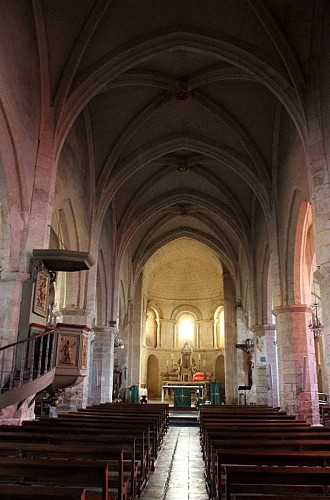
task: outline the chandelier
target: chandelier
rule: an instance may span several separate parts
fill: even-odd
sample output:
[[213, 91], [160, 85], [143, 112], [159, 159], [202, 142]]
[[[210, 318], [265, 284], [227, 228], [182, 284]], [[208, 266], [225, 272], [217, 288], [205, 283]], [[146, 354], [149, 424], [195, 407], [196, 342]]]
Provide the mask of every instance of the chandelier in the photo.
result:
[[312, 307], [312, 314], [309, 325], [308, 326], [309, 330], [313, 333], [315, 338], [319, 338], [322, 334], [323, 326], [318, 316], [318, 305], [317, 303], [313, 303], [311, 307]]

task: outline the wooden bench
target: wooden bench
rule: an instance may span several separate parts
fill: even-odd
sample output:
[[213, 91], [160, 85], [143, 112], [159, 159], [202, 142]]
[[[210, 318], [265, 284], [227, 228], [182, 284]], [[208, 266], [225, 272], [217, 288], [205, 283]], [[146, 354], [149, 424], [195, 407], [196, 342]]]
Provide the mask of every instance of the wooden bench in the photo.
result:
[[[31, 474], [39, 475], [40, 464], [34, 460], [43, 459], [47, 469], [46, 474], [49, 474], [49, 466], [51, 466], [50, 473], [55, 466], [57, 467], [60, 459], [66, 459], [67, 471], [69, 470], [69, 466], [79, 467], [78, 471], [79, 479], [87, 479], [90, 474], [89, 470], [96, 464], [105, 470], [106, 466], [108, 469], [107, 476], [107, 488], [116, 491], [116, 496], [121, 500], [125, 500], [127, 496], [129, 477], [124, 476], [124, 453], [122, 448], [112, 446], [88, 445], [65, 445], [33, 443], [5, 443], [0, 441], [0, 458], [2, 458], [2, 466], [7, 466], [7, 462], [12, 458], [27, 458], [31, 468]], [[84, 460], [91, 468], [86, 467], [84, 473], [86, 477], [84, 478], [80, 467]], [[70, 468], [70, 480], [74, 481], [74, 475]], [[65, 474], [65, 469], [62, 468], [62, 474]], [[0, 468], [0, 476], [3, 469]], [[17, 477], [17, 469], [15, 473]]]
[[330, 465], [330, 451], [303, 451], [269, 450], [236, 450], [232, 451], [225, 449], [217, 449], [217, 467], [215, 473], [215, 487], [212, 496], [220, 500], [224, 490], [224, 482], [222, 473], [226, 465], [248, 465], [305, 466], [323, 467]]
[[96, 434], [88, 434], [84, 433], [78, 434], [74, 434], [69, 436], [62, 433], [50, 433], [34, 432], [31, 428], [30, 432], [20, 431], [2, 432], [0, 442], [0, 455], [6, 453], [6, 450], [24, 448], [24, 445], [33, 444], [36, 446], [39, 444], [46, 445], [68, 445], [68, 443], [73, 446], [82, 445], [102, 448], [111, 446], [115, 446], [122, 448], [124, 452], [124, 472], [130, 472], [131, 475], [129, 492], [133, 497], [136, 492], [140, 491], [144, 473], [136, 450], [136, 438], [132, 436], [107, 436]]
[[153, 414], [158, 416], [160, 420], [160, 425], [164, 433], [166, 433], [168, 429], [169, 421], [169, 404], [153, 404], [141, 405], [122, 403], [101, 403], [103, 404], [90, 406], [85, 409], [90, 410], [94, 410], [109, 411], [113, 413], [125, 412], [130, 414], [137, 415], [143, 418], [143, 415], [148, 414]]
[[121, 425], [124, 419], [126, 425], [127, 420], [132, 424], [138, 425], [141, 424], [148, 424], [150, 427], [150, 438], [152, 446], [153, 461], [157, 459], [158, 451], [160, 449], [164, 434], [164, 429], [159, 418], [156, 414], [143, 413], [143, 415], [139, 414], [124, 412], [113, 412], [102, 410], [104, 411], [89, 410], [91, 411], [80, 410], [82, 411], [64, 413], [58, 415], [58, 420], [64, 420], [68, 421], [70, 418], [79, 419], [84, 419], [112, 422], [117, 422]]
[[57, 419], [45, 419], [38, 421], [24, 421], [22, 426], [0, 426], [0, 434], [2, 441], [10, 439], [31, 441], [31, 435], [34, 442], [65, 443], [69, 441], [75, 443], [81, 441], [81, 444], [93, 443], [93, 442], [102, 444], [107, 443], [114, 443], [121, 444], [126, 452], [125, 448], [135, 441], [135, 465], [134, 469], [135, 481], [131, 480], [131, 486], [134, 487], [136, 492], [140, 495], [147, 482], [150, 471], [151, 452], [148, 437], [148, 426], [137, 426], [135, 425], [133, 429], [128, 426], [118, 428], [118, 423], [112, 426], [103, 422], [99, 424], [94, 423], [74, 422], [71, 420], [65, 424]]
[[105, 414], [91, 414], [85, 415], [82, 413], [71, 413], [66, 414], [60, 414], [58, 419], [43, 419], [39, 422], [44, 422], [47, 420], [56, 420], [59, 426], [61, 422], [70, 423], [75, 422], [79, 424], [79, 422], [87, 425], [94, 426], [95, 424], [109, 426], [111, 423], [116, 424], [117, 428], [123, 427], [123, 423], [133, 426], [136, 428], [139, 426], [149, 426], [149, 430], [151, 449], [151, 467], [154, 471], [154, 465], [158, 455], [159, 443], [160, 445], [158, 432], [157, 421], [154, 417], [146, 416], [142, 419], [135, 419], [132, 417], [124, 419], [126, 415], [112, 415], [112, 416]]
[[[64, 436], [71, 436], [85, 434], [86, 437], [95, 435], [108, 439], [117, 439], [136, 438], [136, 457], [140, 462], [141, 477], [144, 481], [152, 470], [154, 463], [152, 459], [152, 449], [150, 441], [150, 426], [147, 424], [136, 424], [126, 423], [124, 428], [122, 419], [120, 423], [116, 422], [111, 422], [90, 420], [84, 421], [83, 420], [75, 421], [70, 418], [67, 422], [65, 419], [43, 419], [39, 421], [24, 421], [19, 428], [23, 431], [29, 431], [37, 434], [55, 432]], [[15, 426], [0, 426], [0, 434], [6, 432], [15, 432]]]
[[261, 493], [265, 494], [271, 490], [272, 484], [277, 491], [277, 495], [280, 492], [284, 494], [293, 492], [297, 494], [301, 493], [302, 497], [306, 493], [311, 493], [311, 487], [322, 487], [321, 493], [326, 494], [328, 486], [330, 483], [330, 467], [298, 467], [294, 466], [290, 467], [256, 466], [226, 465], [225, 468], [226, 481], [225, 500], [231, 500], [233, 494], [235, 495], [241, 492], [252, 494], [256, 494]]
[[267, 425], [256, 428], [241, 426], [232, 428], [232, 427], [225, 428], [221, 426], [208, 426], [206, 425], [201, 439], [201, 443], [205, 453], [206, 453], [209, 446], [209, 442], [215, 439], [254, 439], [258, 440], [259, 438], [276, 439], [284, 439], [297, 437], [309, 439], [326, 439], [330, 438], [330, 429], [320, 428], [314, 428], [308, 427], [304, 428], [292, 426], [283, 426]]
[[262, 443], [263, 440], [274, 440], [285, 441], [298, 439], [300, 440], [321, 441], [326, 440], [330, 443], [330, 432], [312, 430], [300, 431], [299, 432], [290, 430], [289, 431], [277, 430], [267, 431], [267, 430], [244, 432], [244, 430], [233, 432], [228, 432], [221, 429], [218, 431], [213, 431], [206, 434], [203, 445], [203, 455], [207, 466], [209, 466], [214, 456], [214, 447], [221, 445], [221, 439], [240, 441], [243, 440], [249, 440], [255, 448], [255, 443]]
[[20, 458], [16, 457], [0, 457], [0, 485], [9, 482], [17, 482], [17, 484], [28, 484], [38, 486], [44, 485], [48, 487], [59, 486], [70, 486], [86, 488], [95, 488], [100, 491], [99, 496], [102, 500], [110, 500], [108, 489], [108, 477], [110, 470], [108, 464], [103, 462], [78, 460], [74, 461], [57, 459], [53, 460]]
[[269, 450], [280, 450], [284, 453], [286, 450], [299, 451], [305, 451], [312, 450], [319, 452], [330, 450], [330, 438], [326, 439], [321, 435], [317, 438], [305, 439], [301, 439], [299, 433], [293, 437], [289, 434], [288, 436], [283, 435], [277, 439], [269, 439], [267, 434], [254, 437], [250, 439], [238, 436], [228, 439], [225, 435], [223, 438], [215, 437], [209, 441], [208, 446], [205, 452], [205, 463], [207, 482], [212, 496], [215, 490], [215, 478], [218, 473], [217, 466], [217, 455], [219, 449], [225, 449], [233, 451], [246, 450], [258, 450], [262, 451]]
[[86, 489], [77, 487], [43, 486], [21, 485], [14, 483], [0, 484], [0, 498], [7, 500], [29, 500], [33, 499], [48, 500], [86, 500]]
[[45, 432], [40, 432], [39, 426], [35, 426], [29, 431], [24, 427], [16, 427], [16, 429], [4, 431], [0, 434], [0, 454], [2, 447], [6, 447], [4, 443], [17, 443], [21, 446], [23, 443], [62, 444], [67, 444], [69, 442], [74, 445], [91, 445], [108, 446], [109, 444], [118, 446], [124, 450], [124, 472], [130, 473], [130, 480], [129, 495], [134, 498], [141, 489], [141, 482], [143, 478], [140, 466], [140, 461], [137, 461], [136, 444], [137, 439], [134, 435], [126, 434], [122, 437], [117, 434], [99, 434], [96, 430], [90, 433], [83, 428], [75, 429], [73, 433], [71, 428], [63, 432], [63, 428], [60, 432], [51, 432], [49, 427], [41, 429]]

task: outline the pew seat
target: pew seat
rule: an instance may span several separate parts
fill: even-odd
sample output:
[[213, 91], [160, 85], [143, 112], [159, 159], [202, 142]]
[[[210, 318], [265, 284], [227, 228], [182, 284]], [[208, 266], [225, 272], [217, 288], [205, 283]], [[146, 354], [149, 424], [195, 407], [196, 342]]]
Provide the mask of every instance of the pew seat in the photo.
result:
[[225, 465], [226, 488], [225, 489], [225, 500], [231, 500], [241, 493], [248, 493], [252, 495], [273, 493], [287, 495], [300, 494], [302, 499], [305, 494], [327, 494], [330, 481], [330, 467], [324, 467], [276, 466], [255, 466]]

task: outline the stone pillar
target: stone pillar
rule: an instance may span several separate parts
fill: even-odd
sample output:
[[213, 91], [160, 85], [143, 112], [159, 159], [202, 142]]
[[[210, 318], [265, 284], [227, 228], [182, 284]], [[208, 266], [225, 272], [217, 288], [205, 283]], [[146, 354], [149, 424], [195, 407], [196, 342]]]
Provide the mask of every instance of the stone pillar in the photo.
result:
[[223, 275], [224, 285], [224, 322], [225, 344], [225, 398], [227, 404], [234, 404], [238, 402], [237, 379], [236, 350], [235, 346], [236, 340], [236, 316], [235, 312], [236, 308], [235, 293], [233, 282], [229, 273], [225, 271]]
[[[129, 308], [129, 318], [128, 316], [130, 343], [129, 341], [130, 357], [130, 378], [131, 384], [139, 384], [141, 381], [141, 356], [142, 334], [144, 330], [142, 323], [144, 319], [142, 297], [142, 276], [141, 274], [135, 285], [134, 292], [134, 302], [131, 301]], [[145, 379], [142, 383], [146, 383]]]
[[5, 345], [16, 341], [18, 336], [18, 328], [19, 322], [23, 282], [30, 278], [30, 274], [17, 271], [18, 272], [12, 272], [2, 269], [0, 272], [0, 343], [1, 347]]
[[277, 351], [276, 332], [275, 325], [271, 324], [267, 324], [265, 325], [257, 325], [252, 328], [255, 334], [255, 366], [254, 377], [256, 384], [256, 404], [266, 404], [272, 407], [279, 407], [278, 376], [278, 366]]
[[[29, 278], [31, 274], [19, 272], [12, 272], [2, 269], [0, 272], [0, 346], [3, 347], [9, 344], [17, 341], [22, 291], [23, 282]], [[4, 409], [0, 410], [0, 422], [3, 424], [19, 424], [23, 420], [34, 419], [34, 405], [29, 405], [31, 397], [29, 400], [24, 402], [18, 411], [17, 405], [13, 405]], [[12, 358], [6, 360], [8, 370], [11, 369]], [[6, 371], [6, 366], [3, 367]]]
[[324, 266], [315, 272], [314, 275], [320, 286], [321, 305], [321, 312], [323, 328], [322, 337], [319, 338], [319, 341], [322, 345], [322, 363], [323, 361], [322, 370], [322, 377], [325, 391], [330, 396], [330, 361], [329, 357], [330, 351], [330, 265], [328, 266]]
[[91, 374], [90, 379], [90, 397], [92, 405], [112, 401], [113, 383], [114, 353], [114, 343], [115, 327], [96, 326], [94, 327], [93, 354], [90, 367]]
[[319, 424], [320, 420], [318, 404], [317, 387], [317, 376], [316, 372], [314, 339], [307, 326], [310, 318], [310, 309], [305, 305], [293, 305], [275, 308], [273, 312], [276, 316], [277, 320], [277, 331], [278, 353], [280, 373], [280, 397], [281, 407], [289, 413], [298, 415], [298, 418], [306, 420], [311, 424]]

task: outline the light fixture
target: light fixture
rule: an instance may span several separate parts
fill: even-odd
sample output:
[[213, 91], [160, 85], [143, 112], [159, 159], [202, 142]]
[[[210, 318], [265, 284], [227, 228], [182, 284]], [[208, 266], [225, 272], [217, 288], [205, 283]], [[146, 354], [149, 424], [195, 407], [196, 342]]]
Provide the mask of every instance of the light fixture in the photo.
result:
[[[118, 332], [119, 331], [114, 331], [114, 346], [115, 350], [117, 348], [123, 349], [124, 348], [124, 344], [123, 340], [119, 337]], [[112, 320], [110, 321], [109, 322], [109, 327], [114, 328], [116, 327], [116, 321]]]
[[311, 307], [312, 309], [312, 314], [311, 318], [310, 323], [308, 326], [309, 330], [313, 333], [315, 338], [319, 338], [322, 334], [323, 326], [318, 316], [318, 305], [315, 301], [315, 303], [313, 303]]
[[119, 337], [117, 332], [115, 332], [114, 343], [114, 348], [118, 348], [123, 349], [124, 347], [124, 343], [122, 339], [120, 338]]
[[235, 343], [235, 347], [242, 350], [247, 353], [248, 353], [252, 352], [254, 348], [254, 344], [252, 339], [247, 338], [244, 343], [236, 344]]

